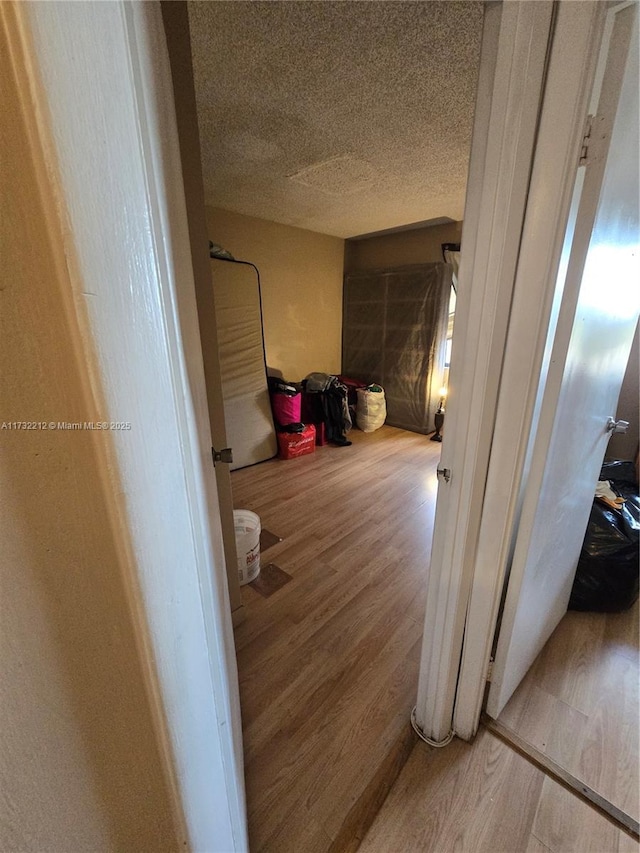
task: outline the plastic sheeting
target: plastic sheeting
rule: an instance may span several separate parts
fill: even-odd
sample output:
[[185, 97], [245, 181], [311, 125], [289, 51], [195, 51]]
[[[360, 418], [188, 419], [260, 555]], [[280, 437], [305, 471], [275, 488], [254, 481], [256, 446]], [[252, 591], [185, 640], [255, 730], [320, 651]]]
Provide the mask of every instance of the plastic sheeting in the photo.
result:
[[579, 560], [569, 603], [569, 610], [604, 612], [619, 612], [632, 606], [638, 598], [639, 578], [640, 501], [634, 462], [614, 461], [603, 465], [600, 478], [610, 484], [607, 490], [597, 490], [597, 494], [606, 491], [613, 497], [617, 495], [624, 499], [616, 508], [596, 497], [593, 504]]
[[255, 270], [249, 266], [222, 261], [212, 260], [212, 274], [227, 439], [233, 451], [232, 471], [271, 458], [277, 454], [277, 441], [271, 411], [262, 336], [262, 322], [259, 293]]
[[454, 250], [446, 247], [443, 252], [445, 262], [452, 266], [452, 284], [457, 290], [457, 282], [459, 270], [460, 258], [460, 250]]
[[425, 434], [434, 431], [434, 415], [439, 403], [439, 390], [443, 383], [445, 346], [451, 285], [451, 267], [443, 262], [389, 269], [346, 274], [344, 285], [342, 373], [367, 384], [378, 383], [385, 388], [387, 411], [386, 424]]

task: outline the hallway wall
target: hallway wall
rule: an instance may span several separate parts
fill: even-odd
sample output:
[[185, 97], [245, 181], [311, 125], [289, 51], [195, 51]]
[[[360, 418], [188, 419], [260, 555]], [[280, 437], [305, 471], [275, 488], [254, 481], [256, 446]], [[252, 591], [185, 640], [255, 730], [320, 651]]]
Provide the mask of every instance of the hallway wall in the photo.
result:
[[[4, 802], [0, 849], [30, 853], [45, 851], [239, 851], [247, 848], [238, 689], [193, 277], [170, 69], [159, 3], [106, 3], [1, 4], [0, 9], [0, 83], [3, 87], [3, 228], [2, 343], [3, 420], [55, 424], [56, 429], [1, 429], [2, 614], [4, 679], [1, 705], [3, 745], [0, 781]], [[84, 422], [107, 423], [108, 429], [85, 429]], [[81, 428], [57, 428], [58, 423], [78, 423]]]
[[12, 422], [54, 423], [95, 421], [97, 411], [88, 398], [86, 368], [79, 358], [83, 346], [70, 297], [71, 274], [61, 248], [63, 239], [41, 153], [35, 147], [36, 129], [21, 99], [28, 88], [9, 59], [20, 52], [11, 4], [4, 4], [0, 14], [0, 84], [2, 88], [2, 247], [3, 269], [0, 357], [3, 366], [0, 492], [2, 689], [0, 719], [3, 741], [0, 787], [5, 799], [0, 835], [2, 851], [91, 851], [135, 850], [153, 853], [179, 849], [171, 815], [172, 801], [158, 744], [124, 577], [120, 535], [114, 527], [112, 486], [102, 450], [109, 435], [82, 430], [10, 428]]

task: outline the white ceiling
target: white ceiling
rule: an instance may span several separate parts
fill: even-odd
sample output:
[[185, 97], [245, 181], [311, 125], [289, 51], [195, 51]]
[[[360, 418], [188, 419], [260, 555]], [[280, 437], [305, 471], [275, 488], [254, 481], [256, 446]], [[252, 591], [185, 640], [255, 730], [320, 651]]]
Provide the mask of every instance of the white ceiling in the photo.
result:
[[442, 217], [462, 219], [482, 24], [483, 2], [419, 0], [337, 0], [243, 0], [188, 3], [207, 204], [344, 238]]

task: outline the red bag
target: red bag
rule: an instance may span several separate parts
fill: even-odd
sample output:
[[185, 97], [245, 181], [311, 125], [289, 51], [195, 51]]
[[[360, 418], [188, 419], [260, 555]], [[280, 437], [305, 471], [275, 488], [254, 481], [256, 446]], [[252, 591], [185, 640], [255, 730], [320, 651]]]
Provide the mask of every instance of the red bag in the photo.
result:
[[302, 433], [294, 433], [278, 432], [277, 437], [279, 449], [279, 457], [283, 459], [291, 459], [315, 452], [315, 445], [316, 431], [313, 424], [307, 425]]
[[276, 392], [271, 394], [271, 403], [275, 424], [281, 426], [285, 426], [292, 423], [297, 423], [301, 422], [301, 407], [302, 395], [299, 393], [293, 396], [282, 393]]

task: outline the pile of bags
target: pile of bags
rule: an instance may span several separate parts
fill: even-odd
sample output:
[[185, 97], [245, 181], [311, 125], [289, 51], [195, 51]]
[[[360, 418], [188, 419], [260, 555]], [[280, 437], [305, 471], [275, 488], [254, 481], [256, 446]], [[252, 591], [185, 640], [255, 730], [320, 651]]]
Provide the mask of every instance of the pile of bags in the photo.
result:
[[602, 467], [599, 486], [594, 500], [570, 598], [569, 609], [582, 611], [617, 612], [630, 608], [638, 598], [639, 588], [639, 578], [640, 500], [635, 468], [632, 462], [608, 462]]
[[290, 383], [275, 377], [269, 377], [268, 381], [271, 405], [274, 421], [277, 428], [301, 421], [301, 403], [302, 399], [301, 388], [297, 383]]
[[[296, 455], [312, 452], [310, 427], [314, 427], [313, 444], [323, 445], [329, 443], [339, 446], [348, 446], [352, 443], [346, 438], [354, 420], [363, 432], [373, 432], [384, 424], [386, 417], [386, 402], [383, 388], [376, 384], [365, 385], [360, 382], [344, 377], [315, 372], [310, 374], [300, 384], [273, 377], [268, 378], [272, 411], [277, 432], [281, 458], [291, 458], [294, 450]], [[288, 436], [295, 435], [299, 436], [295, 440]]]
[[314, 424], [306, 424], [301, 421], [302, 401], [302, 393], [301, 386], [275, 377], [268, 377], [271, 406], [276, 430], [280, 458], [285, 459], [297, 458], [314, 452], [316, 444], [316, 430]]

